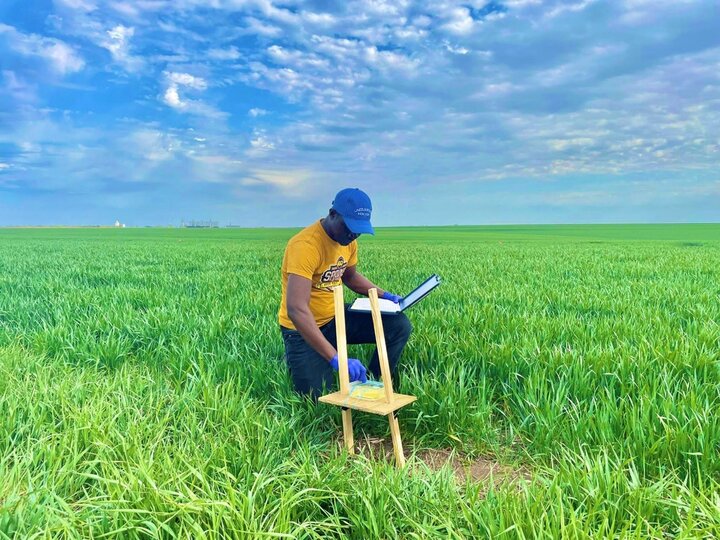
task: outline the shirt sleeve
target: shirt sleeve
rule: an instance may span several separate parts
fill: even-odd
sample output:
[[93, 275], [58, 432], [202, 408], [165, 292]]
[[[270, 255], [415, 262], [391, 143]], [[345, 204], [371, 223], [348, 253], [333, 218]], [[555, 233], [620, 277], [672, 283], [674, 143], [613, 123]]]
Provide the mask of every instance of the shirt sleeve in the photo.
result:
[[355, 239], [350, 245], [351, 250], [348, 263], [348, 266], [356, 266], [358, 262], [357, 249], [357, 242]]
[[286, 272], [290, 274], [295, 274], [312, 280], [313, 276], [316, 272], [320, 265], [320, 254], [317, 248], [308, 242], [301, 241], [299, 242], [292, 242], [288, 244], [285, 256], [286, 262]]

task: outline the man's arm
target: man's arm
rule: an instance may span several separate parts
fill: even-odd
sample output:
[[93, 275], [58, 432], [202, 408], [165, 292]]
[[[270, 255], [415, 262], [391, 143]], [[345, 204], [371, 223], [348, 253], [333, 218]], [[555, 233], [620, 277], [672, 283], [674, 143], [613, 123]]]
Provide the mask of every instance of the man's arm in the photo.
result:
[[364, 296], [368, 296], [368, 290], [375, 287], [378, 291], [378, 296], [382, 297], [385, 291], [379, 288], [359, 272], [356, 270], [356, 266], [348, 266], [343, 275], [342, 280], [345, 285], [353, 291]]
[[286, 303], [288, 316], [305, 341], [316, 351], [329, 362], [337, 352], [330, 342], [321, 333], [309, 308], [311, 289], [311, 280], [295, 274], [289, 274], [286, 291]]

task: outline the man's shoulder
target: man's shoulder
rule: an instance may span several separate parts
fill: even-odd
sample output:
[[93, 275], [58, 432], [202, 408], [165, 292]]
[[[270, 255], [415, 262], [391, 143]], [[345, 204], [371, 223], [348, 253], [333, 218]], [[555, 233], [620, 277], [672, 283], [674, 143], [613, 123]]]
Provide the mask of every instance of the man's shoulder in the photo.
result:
[[320, 245], [321, 239], [318, 229], [319, 221], [306, 227], [292, 237], [288, 242], [288, 246], [292, 244], [305, 243], [311, 245]]
[[323, 257], [323, 250], [320, 242], [318, 241], [312, 225], [307, 227], [292, 237], [288, 242], [286, 248], [282, 266], [283, 272], [287, 271], [291, 268], [297, 268], [299, 264], [303, 270], [308, 270], [319, 266]]

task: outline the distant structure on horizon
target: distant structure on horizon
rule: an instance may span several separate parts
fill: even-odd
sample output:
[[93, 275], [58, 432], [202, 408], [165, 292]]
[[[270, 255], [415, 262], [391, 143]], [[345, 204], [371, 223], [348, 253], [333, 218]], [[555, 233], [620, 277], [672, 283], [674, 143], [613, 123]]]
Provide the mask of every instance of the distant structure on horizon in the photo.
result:
[[206, 221], [195, 221], [197, 220], [185, 221], [184, 218], [181, 222], [181, 228], [218, 228], [219, 226], [217, 221], [208, 220]]
[[124, 228], [127, 226], [123, 223], [122, 223], [118, 220], [116, 220], [114, 226], [117, 228]]

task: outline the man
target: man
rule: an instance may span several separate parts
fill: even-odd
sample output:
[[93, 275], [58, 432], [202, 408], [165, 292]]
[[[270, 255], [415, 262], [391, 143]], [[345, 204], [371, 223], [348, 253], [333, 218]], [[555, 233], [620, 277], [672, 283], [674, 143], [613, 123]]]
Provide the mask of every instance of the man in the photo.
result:
[[[279, 319], [285, 347], [286, 359], [295, 390], [314, 399], [323, 394], [323, 387], [332, 388], [338, 366], [333, 287], [343, 284], [359, 294], [367, 296], [369, 288], [377, 288], [379, 297], [397, 302], [402, 298], [379, 288], [357, 271], [357, 238], [362, 234], [375, 234], [370, 221], [372, 206], [369, 196], [358, 188], [346, 188], [337, 193], [327, 216], [304, 229], [288, 241], [282, 265], [282, 296]], [[412, 330], [410, 322], [403, 313], [382, 316], [390, 368], [394, 372], [399, 358]], [[347, 344], [376, 343], [371, 313], [350, 312], [346, 304], [345, 309]], [[366, 381], [366, 368], [360, 360], [348, 357], [350, 381]], [[376, 349], [368, 367], [376, 378], [380, 377], [378, 354]]]

